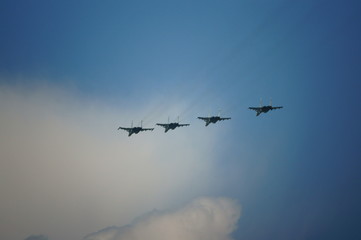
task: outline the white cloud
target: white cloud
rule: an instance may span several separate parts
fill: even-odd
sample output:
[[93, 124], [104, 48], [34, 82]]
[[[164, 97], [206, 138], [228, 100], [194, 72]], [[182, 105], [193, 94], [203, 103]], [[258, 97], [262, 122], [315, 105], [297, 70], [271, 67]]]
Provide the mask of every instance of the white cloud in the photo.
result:
[[[139, 106], [127, 106], [123, 102], [119, 108], [112, 108], [97, 102], [81, 99], [66, 91], [51, 87], [33, 88], [5, 87], [0, 85], [0, 190], [1, 196], [0, 213], [0, 239], [20, 239], [33, 233], [44, 233], [53, 240], [78, 239], [90, 232], [115, 223], [122, 225], [127, 223], [134, 217], [154, 208], [171, 208], [197, 196], [210, 194], [214, 181], [214, 172], [216, 168], [212, 148], [216, 142], [216, 134], [221, 133], [215, 127], [206, 129], [201, 121], [189, 119], [192, 126], [164, 133], [164, 129], [158, 127], [152, 132], [145, 132], [128, 138], [126, 132], [116, 130], [119, 125], [129, 125], [132, 119], [140, 121], [145, 114], [158, 107], [150, 103]], [[169, 109], [173, 112], [181, 112], [184, 101], [181, 106], [176, 102], [169, 102], [162, 109]], [[168, 113], [159, 116], [159, 121], [166, 121]], [[149, 122], [144, 122], [148, 128], [156, 122]]]
[[236, 228], [237, 222], [240, 216], [240, 207], [234, 200], [225, 198], [199, 198], [179, 209], [171, 211], [154, 211], [139, 218], [130, 225], [122, 227], [111, 227], [89, 235], [84, 238], [84, 240], [141, 240], [145, 239], [152, 240], [185, 240], [228, 240], [232, 239], [230, 235]]
[[32, 235], [28, 237], [24, 240], [47, 240], [49, 239], [45, 236], [41, 235]]

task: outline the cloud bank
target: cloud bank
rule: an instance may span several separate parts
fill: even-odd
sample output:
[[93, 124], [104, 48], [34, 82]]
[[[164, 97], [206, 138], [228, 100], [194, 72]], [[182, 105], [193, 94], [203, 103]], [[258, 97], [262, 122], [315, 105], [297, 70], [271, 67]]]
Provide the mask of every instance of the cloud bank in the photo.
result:
[[41, 235], [32, 235], [28, 237], [24, 240], [47, 240], [49, 239], [45, 236]]
[[231, 199], [223, 198], [198, 198], [185, 206], [176, 210], [163, 212], [155, 210], [137, 219], [130, 225], [119, 227], [110, 227], [89, 235], [84, 238], [84, 240], [141, 240], [145, 239], [152, 240], [185, 240], [232, 240], [230, 234], [236, 229], [236, 225], [240, 215], [240, 207], [237, 202]]
[[[189, 128], [176, 129], [165, 134], [162, 128], [128, 137], [126, 132], [116, 130], [119, 125], [129, 125], [132, 119], [140, 121], [145, 114], [157, 108], [152, 102], [128, 105], [120, 99], [120, 107], [114, 107], [81, 97], [62, 89], [47, 86], [37, 87], [0, 86], [0, 190], [1, 196], [0, 213], [0, 239], [21, 239], [34, 233], [43, 233], [53, 240], [80, 239], [89, 232], [116, 224], [124, 225], [150, 209], [170, 209], [198, 196], [211, 195], [216, 181], [215, 174], [216, 169], [213, 148], [221, 131], [216, 128], [205, 128], [202, 122], [194, 121]], [[177, 101], [169, 101], [162, 109], [172, 109], [173, 113], [183, 111]], [[144, 122], [144, 127], [153, 127], [154, 122]], [[167, 115], [159, 115], [159, 121], [167, 119]]]

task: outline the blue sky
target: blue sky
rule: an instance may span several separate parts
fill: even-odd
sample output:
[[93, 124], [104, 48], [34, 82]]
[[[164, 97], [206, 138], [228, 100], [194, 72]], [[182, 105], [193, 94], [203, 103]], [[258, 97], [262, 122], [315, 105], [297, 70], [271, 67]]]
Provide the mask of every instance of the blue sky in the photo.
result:
[[[167, 119], [168, 114], [179, 114], [182, 121], [190, 122], [189, 138], [203, 126], [195, 117], [219, 113], [232, 117], [231, 121], [211, 126], [207, 130], [216, 132], [216, 144], [209, 147], [217, 169], [210, 178], [221, 179], [209, 190], [200, 190], [199, 195], [227, 196], [238, 200], [243, 208], [234, 239], [341, 239], [359, 239], [360, 192], [360, 125], [359, 104], [361, 48], [360, 17], [361, 3], [357, 1], [268, 1], [264, 0], [250, 1], [89, 1], [40, 1], [1, 1], [0, 6], [0, 86], [14, 88], [20, 86], [27, 91], [45, 85], [71, 92], [74, 98], [101, 104], [112, 109], [125, 109], [143, 109], [134, 120], [132, 115], [113, 121], [118, 124], [130, 124], [130, 120], [138, 121], [142, 118], [148, 126]], [[274, 105], [283, 105], [284, 109], [275, 111], [256, 117], [254, 112], [248, 111], [248, 106], [258, 106], [260, 97], [266, 104], [271, 97]], [[182, 148], [171, 144], [170, 148]], [[125, 137], [116, 132], [118, 138]], [[181, 104], [175, 107], [171, 103]]]

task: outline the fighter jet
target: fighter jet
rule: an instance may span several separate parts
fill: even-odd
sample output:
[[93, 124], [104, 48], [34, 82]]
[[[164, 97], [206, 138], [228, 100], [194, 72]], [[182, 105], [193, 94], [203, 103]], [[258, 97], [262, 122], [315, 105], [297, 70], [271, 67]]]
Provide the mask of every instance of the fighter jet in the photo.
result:
[[206, 124], [204, 125], [207, 126], [211, 123], [215, 123], [219, 121], [228, 120], [232, 118], [225, 117], [227, 118], [223, 118], [219, 116], [219, 113], [218, 116], [202, 117], [198, 117], [198, 119], [200, 119], [204, 121], [205, 121]]
[[122, 129], [123, 130], [127, 131], [128, 133], [128, 137], [129, 137], [133, 134], [137, 134], [142, 131], [152, 131], [155, 129], [153, 128], [143, 128], [142, 125], [142, 120], [141, 122], [141, 126], [139, 127], [133, 127], [133, 121], [130, 128], [119, 127], [118, 130]]
[[179, 124], [179, 116], [178, 118], [178, 122], [175, 122], [169, 123], [169, 117], [168, 119], [168, 123], [164, 124], [160, 123], [155, 124], [157, 125], [165, 128], [165, 133], [169, 130], [173, 130], [178, 127], [188, 126], [191, 124]]
[[262, 98], [260, 101], [260, 107], [249, 107], [249, 109], [256, 111], [256, 116], [258, 116], [262, 113], [266, 113], [271, 110], [279, 109], [283, 108], [283, 106], [273, 107], [272, 104], [272, 98], [270, 101], [270, 105], [266, 106], [262, 106]]

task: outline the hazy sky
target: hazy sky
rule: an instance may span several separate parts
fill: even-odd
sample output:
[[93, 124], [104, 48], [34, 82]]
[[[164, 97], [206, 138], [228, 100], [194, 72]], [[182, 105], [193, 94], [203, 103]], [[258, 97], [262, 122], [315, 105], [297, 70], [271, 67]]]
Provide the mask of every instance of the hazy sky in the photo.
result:
[[[360, 15], [361, 5], [360, 1], [292, 0], [146, 1], [6, 1], [0, 3], [0, 239], [44, 239], [46, 235], [50, 240], [77, 239], [136, 239], [144, 234], [156, 237], [163, 233], [195, 239], [208, 238], [207, 232], [222, 239], [360, 239], [361, 163], [361, 133], [359, 107], [361, 48]], [[138, 125], [142, 119], [144, 127], [154, 127], [155, 123], [178, 117], [190, 126], [165, 133], [159, 128], [127, 138], [127, 132], [115, 130], [120, 126]], [[257, 117], [247, 107], [259, 105], [260, 97], [266, 105], [272, 97], [273, 104], [285, 107]], [[197, 117], [218, 113], [233, 119], [205, 127]], [[183, 227], [195, 220], [204, 224], [192, 225], [195, 229]]]

